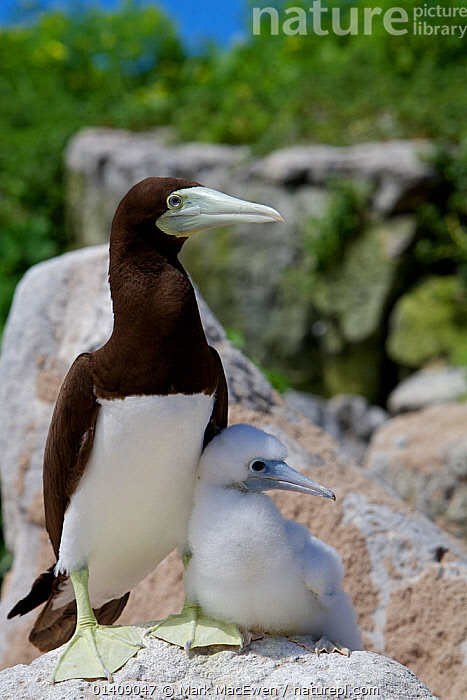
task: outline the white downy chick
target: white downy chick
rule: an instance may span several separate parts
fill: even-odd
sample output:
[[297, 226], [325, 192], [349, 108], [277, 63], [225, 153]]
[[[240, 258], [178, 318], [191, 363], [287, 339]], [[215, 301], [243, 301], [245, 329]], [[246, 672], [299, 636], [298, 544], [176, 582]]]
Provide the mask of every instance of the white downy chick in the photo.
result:
[[249, 425], [237, 424], [225, 429], [209, 443], [200, 460], [199, 475], [194, 497], [194, 505], [189, 524], [188, 544], [192, 555], [185, 572], [185, 588], [188, 601], [200, 606], [206, 615], [235, 624], [244, 629], [288, 635], [307, 635], [332, 641], [332, 649], [340, 650], [339, 644], [350, 650], [361, 650], [361, 638], [350, 597], [341, 588], [344, 572], [341, 559], [336, 550], [311, 535], [305, 526], [285, 519], [270, 497], [262, 491], [274, 489], [291, 490], [336, 499], [332, 492], [285, 465], [286, 449], [275, 437]]

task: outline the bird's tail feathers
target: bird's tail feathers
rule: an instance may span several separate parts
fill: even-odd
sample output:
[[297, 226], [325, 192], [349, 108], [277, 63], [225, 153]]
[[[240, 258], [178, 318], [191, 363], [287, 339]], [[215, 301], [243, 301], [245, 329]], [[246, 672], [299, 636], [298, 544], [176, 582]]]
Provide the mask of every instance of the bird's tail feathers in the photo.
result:
[[[60, 607], [53, 607], [54, 592], [39, 615], [29, 636], [29, 641], [43, 652], [52, 650], [65, 643], [71, 638], [76, 626], [76, 601], [74, 600]], [[128, 591], [123, 597], [109, 601], [99, 608], [93, 610], [100, 625], [110, 625], [121, 615], [130, 595]]]
[[52, 592], [55, 579], [54, 570], [55, 566], [51, 566], [47, 571], [39, 575], [35, 580], [31, 588], [30, 592], [13, 607], [8, 614], [6, 618], [10, 619], [18, 615], [22, 616], [26, 614], [48, 600]]
[[[68, 576], [61, 574], [55, 576], [54, 571], [56, 567], [52, 566], [34, 581], [30, 593], [16, 604], [8, 614], [8, 618], [26, 614], [46, 601], [46, 604], [37, 617], [29, 637], [30, 642], [43, 652], [49, 651], [67, 642], [73, 634], [76, 624], [76, 600], [68, 601], [63, 605], [56, 606], [68, 583]], [[103, 625], [111, 625], [121, 614], [129, 598], [129, 591], [123, 597], [109, 601], [94, 611], [98, 622]]]

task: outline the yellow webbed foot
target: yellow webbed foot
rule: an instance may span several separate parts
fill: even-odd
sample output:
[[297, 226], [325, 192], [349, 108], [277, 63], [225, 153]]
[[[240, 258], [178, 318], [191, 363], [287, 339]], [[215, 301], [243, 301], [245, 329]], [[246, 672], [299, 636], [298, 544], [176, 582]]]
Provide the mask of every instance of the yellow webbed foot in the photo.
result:
[[58, 682], [71, 679], [82, 678], [106, 678], [111, 682], [111, 674], [120, 668], [144, 646], [141, 641], [141, 631], [132, 627], [116, 627], [95, 625], [83, 628], [78, 627], [69, 643], [59, 657], [52, 676], [52, 682]]
[[336, 652], [348, 657], [350, 656], [351, 652], [348, 648], [342, 645], [338, 640], [331, 641], [324, 635], [314, 643], [311, 643], [309, 637], [298, 636], [290, 637], [291, 641], [308, 650], [315, 653], [319, 656], [322, 652], [331, 653]]
[[177, 615], [170, 615], [164, 621], [159, 621], [147, 631], [146, 635], [153, 636], [185, 649], [185, 651], [195, 648], [221, 645], [236, 646], [242, 647], [243, 643], [242, 635], [236, 626], [206, 616], [198, 606], [185, 602], [182, 612]]
[[62, 652], [59, 657], [51, 678], [53, 683], [71, 679], [90, 678], [106, 678], [111, 682], [111, 673], [119, 669], [144, 646], [141, 640], [141, 631], [134, 627], [114, 626], [102, 626], [98, 624], [89, 599], [88, 588], [89, 570], [85, 567], [71, 572], [70, 576], [74, 589], [77, 607], [77, 620], [75, 633]]
[[343, 655], [349, 657], [351, 653], [349, 649], [345, 647], [337, 640], [333, 641], [329, 640], [326, 636], [322, 636], [315, 644], [315, 651], [318, 655], [323, 652], [330, 653], [336, 652]]

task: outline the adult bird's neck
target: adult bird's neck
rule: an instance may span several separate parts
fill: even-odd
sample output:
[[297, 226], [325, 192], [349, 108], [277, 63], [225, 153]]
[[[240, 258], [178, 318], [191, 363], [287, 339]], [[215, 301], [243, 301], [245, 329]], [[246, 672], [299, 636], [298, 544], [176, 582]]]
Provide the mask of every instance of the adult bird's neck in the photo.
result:
[[193, 287], [173, 248], [162, 252], [143, 241], [131, 242], [127, 245], [111, 246], [109, 274], [114, 313], [114, 328], [109, 341], [93, 355], [97, 394], [103, 398], [115, 398], [129, 395], [150, 394], [197, 393], [214, 390], [216, 381], [213, 359], [206, 340]]

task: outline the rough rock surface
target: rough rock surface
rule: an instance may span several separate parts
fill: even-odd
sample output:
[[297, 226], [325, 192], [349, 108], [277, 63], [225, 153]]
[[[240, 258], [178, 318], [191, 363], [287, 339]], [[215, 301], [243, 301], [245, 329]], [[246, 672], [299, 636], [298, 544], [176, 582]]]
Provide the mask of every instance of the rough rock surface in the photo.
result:
[[371, 406], [364, 396], [348, 394], [337, 395], [328, 400], [323, 397], [304, 392], [288, 390], [282, 395], [289, 406], [336, 439], [343, 451], [359, 463], [363, 460], [370, 439], [375, 430], [383, 424], [389, 418], [389, 414], [379, 406]]
[[378, 323], [382, 316], [383, 308], [400, 273], [401, 254], [414, 238], [416, 223], [412, 216], [402, 216], [369, 228], [364, 236], [358, 238], [347, 245], [342, 264], [321, 279], [313, 292], [313, 299], [319, 310], [328, 315], [337, 315], [340, 334], [343, 341], [358, 342], [372, 335], [377, 331]]
[[405, 500], [412, 503], [421, 511], [444, 526], [458, 536], [467, 536], [467, 403], [452, 403], [428, 407], [422, 410], [397, 416], [387, 422], [375, 432], [369, 446], [364, 465], [367, 472], [399, 494]]
[[255, 173], [271, 181], [290, 185], [299, 181], [314, 184], [326, 185], [330, 177], [344, 176], [365, 180], [376, 179], [380, 184], [374, 196], [373, 207], [381, 213], [386, 214], [404, 210], [411, 200], [432, 184], [434, 174], [432, 168], [420, 158], [429, 154], [430, 147], [428, 143], [423, 141], [390, 141], [385, 143], [370, 143], [341, 148], [325, 146], [295, 146], [281, 149], [265, 157], [255, 168]]
[[[280, 211], [286, 221], [262, 227], [235, 226], [194, 237], [184, 249], [183, 258], [211, 308], [225, 327], [241, 332], [247, 354], [261, 364], [286, 374], [295, 387], [312, 388], [319, 393], [362, 393], [377, 402], [387, 390], [381, 364], [387, 317], [406, 275], [408, 251], [415, 232], [414, 205], [428, 196], [436, 181], [434, 170], [423, 158], [431, 147], [424, 141], [399, 141], [364, 144], [347, 148], [303, 146], [278, 150], [263, 158], [253, 157], [248, 147], [195, 143], [177, 144], [167, 136], [167, 130], [139, 134], [109, 129], [83, 129], [70, 142], [66, 157], [68, 214], [71, 229], [80, 245], [107, 241], [112, 215], [121, 197], [135, 182], [149, 175], [179, 175], [240, 197], [272, 204]], [[336, 194], [336, 178], [348, 180], [361, 193], [367, 221], [352, 242], [342, 261], [337, 260], [329, 274], [308, 284], [315, 262], [313, 239], [326, 237], [326, 222], [345, 206]]]
[[467, 367], [440, 367], [420, 370], [403, 381], [393, 390], [388, 398], [388, 409], [394, 414], [410, 411], [415, 411], [431, 405], [455, 401], [467, 397]]
[[[346, 570], [345, 586], [353, 598], [364, 637], [365, 648], [398, 658], [403, 653], [404, 663], [445, 700], [458, 700], [466, 683], [462, 641], [465, 630], [466, 566], [461, 548], [428, 520], [375, 484], [343, 455], [332, 438], [284, 405], [254, 366], [228, 343], [221, 329], [211, 317], [204, 318], [210, 337], [222, 354], [232, 391], [231, 422], [250, 422], [271, 431], [288, 444], [291, 465], [333, 489], [338, 497], [336, 503], [284, 493], [276, 495], [285, 516], [307, 524], [309, 530], [339, 550]], [[43, 526], [41, 487], [42, 452], [54, 400], [66, 369], [79, 352], [94, 349], [106, 340], [111, 328], [111, 310], [106, 278], [106, 252], [99, 247], [65, 255], [31, 269], [23, 280], [17, 292], [4, 337], [3, 353], [0, 365], [0, 405], [3, 411], [0, 428], [1, 467], [7, 543], [15, 554], [13, 567], [7, 578], [0, 607], [0, 655], [2, 666], [31, 661], [37, 652], [26, 640], [35, 613], [7, 622], [4, 617], [13, 604], [28, 591], [34, 576], [52, 563], [52, 554]], [[157, 618], [180, 609], [182, 601], [181, 564], [173, 554], [133, 591], [120, 622], [131, 623]], [[443, 640], [441, 655], [439, 639]]]
[[85, 682], [76, 680], [64, 682], [54, 687], [49, 680], [58, 652], [50, 652], [34, 662], [31, 667], [17, 666], [0, 673], [0, 697], [4, 700], [16, 700], [19, 696], [31, 700], [56, 700], [58, 695], [63, 700], [84, 700], [109, 693], [113, 686], [116, 695], [146, 696], [143, 689], [148, 688], [148, 697], [182, 699], [194, 694], [208, 697], [245, 696], [271, 694], [285, 698], [295, 698], [303, 692], [308, 695], [330, 695], [336, 697], [353, 697], [353, 691], [358, 688], [358, 696], [369, 695], [385, 700], [436, 699], [427, 687], [410, 671], [396, 662], [369, 652], [354, 652], [349, 659], [336, 654], [316, 656], [285, 638], [266, 637], [240, 652], [227, 650], [186, 654], [181, 650], [156, 639], [147, 640], [148, 648], [144, 649], [121, 670], [114, 674], [114, 684], [110, 686], [102, 681]]

